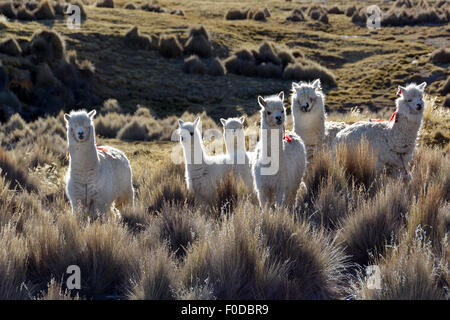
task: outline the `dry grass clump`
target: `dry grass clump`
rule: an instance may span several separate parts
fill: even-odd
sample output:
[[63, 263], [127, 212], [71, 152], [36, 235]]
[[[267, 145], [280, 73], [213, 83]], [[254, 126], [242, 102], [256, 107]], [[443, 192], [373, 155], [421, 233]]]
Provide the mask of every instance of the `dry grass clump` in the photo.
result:
[[354, 6], [351, 6], [347, 7], [346, 11], [345, 12], [346, 16], [350, 17], [354, 15], [352, 14], [356, 13], [354, 12], [358, 10], [359, 11], [356, 7], [357, 6], [352, 5]]
[[291, 63], [287, 65], [283, 72], [283, 79], [298, 81], [302, 80], [305, 81], [311, 81], [315, 79], [320, 78], [322, 82], [326, 83], [331, 87], [337, 86], [337, 82], [332, 72], [326, 68], [310, 60], [304, 59], [300, 59], [295, 63]]
[[448, 76], [446, 81], [442, 87], [441, 92], [441, 94], [445, 96], [446, 95], [449, 93], [450, 93], [450, 76]]
[[287, 21], [297, 22], [306, 20], [306, 17], [304, 13], [301, 9], [297, 8], [295, 9], [293, 9], [286, 18]]
[[12, 1], [10, 0], [4, 0], [0, 2], [0, 14], [1, 14], [10, 19], [15, 19], [16, 17], [16, 10]]
[[383, 253], [384, 246], [394, 241], [398, 241], [394, 237], [404, 225], [404, 216], [408, 211], [410, 204], [407, 194], [402, 185], [392, 181], [377, 193], [374, 198], [367, 201], [362, 201], [342, 222], [339, 234], [339, 240], [343, 241], [346, 247], [346, 252], [351, 256], [353, 261], [361, 265], [367, 265], [371, 256]]
[[36, 19], [35, 15], [27, 8], [23, 6], [19, 8], [18, 7], [16, 14], [16, 18], [20, 20], [27, 21], [31, 21]]
[[[388, 249], [385, 257], [377, 256], [373, 263], [379, 268], [380, 282], [380, 287], [375, 289], [368, 285], [377, 285], [370, 279], [361, 275], [358, 282], [353, 285], [354, 293], [355, 298], [369, 300], [441, 300], [448, 299], [448, 274], [448, 258], [446, 254], [440, 259], [434, 255], [432, 248], [429, 243], [420, 238], [420, 229], [418, 229], [418, 234], [412, 244], [401, 243]], [[443, 247], [449, 247], [446, 242]]]
[[125, 9], [132, 10], [136, 10], [138, 8], [136, 4], [133, 2], [129, 2], [125, 4], [124, 7]]
[[234, 8], [230, 9], [226, 12], [225, 17], [226, 20], [243, 20], [247, 19], [247, 14], [249, 10], [248, 8], [246, 9], [239, 9]]
[[53, 7], [50, 2], [49, 0], [45, 0], [40, 2], [37, 8], [33, 13], [35, 18], [39, 20], [42, 20], [55, 19], [56, 16]]
[[37, 300], [63, 301], [74, 300], [80, 300], [78, 294], [73, 297], [71, 295], [68, 289], [63, 290], [63, 286], [62, 283], [58, 283], [55, 279], [52, 278], [50, 282], [48, 283], [47, 290], [45, 290], [41, 291], [40, 295], [38, 295]]
[[96, 7], [107, 8], [114, 8], [114, 1], [112, 0], [97, 0], [96, 5]]
[[226, 12], [225, 17], [226, 20], [244, 20], [246, 19], [258, 21], [266, 21], [266, 18], [271, 17], [270, 12], [267, 8], [251, 7], [250, 8], [242, 9], [231, 8]]
[[430, 57], [430, 61], [436, 64], [441, 63], [445, 64], [446, 63], [450, 63], [450, 50], [449, 48], [445, 48], [443, 47], [432, 52], [431, 56]]
[[169, 58], [177, 58], [182, 56], [183, 54], [183, 48], [179, 42], [176, 36], [172, 35], [165, 35], [160, 37], [159, 42], [159, 46], [158, 44], [160, 54], [164, 57]]
[[342, 294], [345, 277], [344, 271], [347, 266], [347, 259], [341, 246], [325, 232], [312, 229], [307, 223], [298, 222], [295, 218], [285, 210], [281, 209], [276, 212], [270, 211], [263, 214], [261, 228], [264, 243], [270, 251], [269, 260], [273, 265], [287, 263], [284, 275], [287, 287], [285, 292], [279, 293], [281, 297], [289, 299], [338, 299]]
[[30, 177], [27, 171], [19, 165], [15, 157], [7, 153], [4, 149], [0, 147], [0, 169], [1, 174], [6, 180], [10, 182], [10, 187], [18, 190], [22, 189], [26, 190], [30, 192], [32, 191], [37, 192], [38, 188], [38, 184], [34, 178]]
[[340, 6], [335, 5], [337, 6], [333, 6], [327, 9], [328, 13], [333, 14], [343, 14], [346, 12], [342, 9], [338, 7]]
[[43, 29], [35, 32], [29, 42], [24, 43], [21, 50], [16, 41], [7, 39], [2, 45], [3, 49], [8, 49], [10, 54], [15, 52], [21, 55], [20, 59], [16, 62], [8, 61], [6, 66], [2, 68], [3, 78], [9, 80], [9, 85], [0, 94], [0, 98], [10, 109], [9, 113], [19, 112], [28, 118], [50, 113], [56, 113], [69, 104], [74, 108], [82, 105], [94, 103], [95, 96], [91, 88], [93, 79], [95, 75], [95, 69], [92, 63], [86, 60], [82, 61], [78, 60], [76, 52], [67, 50], [64, 38], [54, 30]]
[[132, 47], [145, 50], [153, 49], [157, 49], [159, 40], [156, 36], [141, 35], [138, 30], [137, 26], [133, 26], [125, 35], [124, 39], [126, 44]]
[[292, 52], [286, 49], [277, 47], [272, 43], [264, 41], [257, 50], [241, 49], [234, 52], [231, 56], [224, 60], [225, 67], [229, 73], [233, 73], [238, 75], [262, 77], [265, 78], [280, 78], [299, 81], [302, 80], [311, 80], [321, 78], [322, 81], [330, 86], [335, 86], [336, 84], [334, 77], [329, 70], [310, 60], [305, 59], [300, 56], [297, 60]]
[[227, 71], [223, 63], [219, 58], [216, 57], [209, 61], [208, 68], [208, 74], [214, 76], [222, 76], [226, 75]]
[[445, 107], [449, 108], [450, 106], [450, 94], [447, 94], [444, 100], [443, 105]]
[[132, 282], [133, 286], [128, 295], [129, 300], [170, 300], [174, 299], [174, 293], [173, 291], [176, 284], [176, 265], [168, 250], [164, 247], [160, 247], [151, 251], [149, 256], [146, 256], [141, 259], [139, 267], [139, 274], [137, 275], [137, 279], [133, 279]]
[[205, 74], [207, 70], [206, 66], [200, 59], [197, 55], [192, 55], [184, 60], [183, 70], [185, 73], [192, 74], [196, 74], [203, 75]]
[[307, 13], [308, 15], [311, 19], [319, 21], [323, 23], [328, 24], [328, 21], [327, 10], [323, 7], [319, 5], [312, 5], [308, 8]]
[[15, 56], [20, 56], [22, 52], [22, 50], [16, 39], [9, 37], [0, 42], [0, 52], [8, 55]]
[[108, 113], [104, 115], [97, 116], [95, 119], [95, 126], [96, 134], [101, 137], [108, 138], [116, 138], [119, 131], [126, 126], [128, 122], [128, 118], [115, 112], [111, 112], [113, 113]]
[[197, 55], [203, 58], [207, 58], [211, 57], [213, 53], [212, 50], [212, 46], [210, 42], [210, 38], [209, 34], [203, 25], [196, 27], [190, 27], [188, 34], [188, 38], [185, 44], [183, 50], [185, 54], [190, 55]]
[[168, 13], [174, 15], [186, 16], [183, 10], [181, 9], [175, 9], [171, 10], [167, 8], [163, 7], [160, 6], [157, 1], [149, 1], [140, 6], [141, 10], [158, 13]]

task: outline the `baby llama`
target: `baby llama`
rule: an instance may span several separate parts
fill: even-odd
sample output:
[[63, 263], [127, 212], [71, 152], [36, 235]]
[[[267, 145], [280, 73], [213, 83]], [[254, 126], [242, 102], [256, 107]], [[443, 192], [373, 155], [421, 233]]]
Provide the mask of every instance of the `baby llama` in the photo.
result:
[[368, 122], [362, 121], [354, 124], [339, 132], [333, 142], [334, 147], [341, 143], [349, 145], [354, 145], [360, 142], [363, 137], [366, 138], [370, 146], [377, 154], [377, 170], [385, 169], [395, 175], [401, 174], [405, 179], [412, 179], [408, 170], [408, 166], [413, 157], [416, 144], [417, 135], [422, 123], [422, 117], [425, 105], [423, 96], [426, 85], [424, 81], [421, 85], [410, 84], [406, 87], [399, 86], [397, 94], [401, 97], [396, 99], [396, 110], [392, 116], [390, 121], [374, 122]]
[[113, 202], [120, 206], [127, 204], [134, 205], [134, 190], [132, 184], [132, 173], [129, 161], [124, 153], [114, 148], [105, 146], [99, 147], [96, 146], [95, 134], [93, 119], [97, 111], [93, 110], [88, 113], [84, 111], [73, 111], [69, 114], [64, 115], [67, 127], [68, 149], [70, 158], [68, 171], [66, 177], [66, 192], [71, 204], [73, 212], [80, 212], [87, 213], [94, 218], [99, 215], [110, 211]]
[[254, 186], [261, 208], [271, 205], [275, 202], [277, 206], [284, 204], [291, 206], [295, 205], [296, 194], [302, 182], [306, 167], [306, 156], [305, 147], [301, 138], [295, 132], [285, 132], [284, 126], [286, 113], [283, 103], [285, 93], [281, 92], [277, 95], [271, 96], [264, 98], [258, 96], [258, 102], [261, 108], [261, 118], [260, 139], [256, 147], [255, 154], [255, 162], [252, 169], [254, 180]]
[[302, 138], [307, 150], [307, 157], [309, 161], [313, 158], [314, 151], [320, 148], [325, 141], [325, 145], [330, 145], [337, 133], [348, 125], [343, 122], [326, 121], [325, 102], [325, 96], [321, 89], [320, 79], [317, 79], [311, 83], [303, 82], [295, 83], [293, 81], [292, 86], [291, 105], [294, 123], [294, 131]]
[[207, 154], [204, 148], [199, 127], [200, 117], [193, 122], [185, 122], [180, 119], [178, 121], [180, 126], [179, 130], [180, 142], [183, 148], [185, 164], [185, 177], [188, 191], [201, 201], [206, 202], [210, 202], [215, 196], [216, 189], [215, 187], [226, 174], [231, 170], [231, 166], [226, 155], [221, 155], [211, 156]]
[[253, 177], [251, 171], [252, 161], [255, 153], [246, 151], [245, 142], [244, 125], [245, 117], [239, 118], [231, 118], [225, 119], [221, 118], [220, 120], [224, 128], [224, 136], [228, 158], [231, 164], [233, 173], [237, 176], [241, 177], [246, 185], [251, 190], [253, 190]]

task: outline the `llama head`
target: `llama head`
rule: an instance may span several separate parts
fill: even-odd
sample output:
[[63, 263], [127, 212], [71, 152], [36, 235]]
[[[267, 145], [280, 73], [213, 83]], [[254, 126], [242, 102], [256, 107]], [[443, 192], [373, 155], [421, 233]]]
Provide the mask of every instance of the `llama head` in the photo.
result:
[[258, 95], [258, 102], [261, 108], [261, 125], [264, 127], [273, 129], [278, 128], [283, 128], [285, 121], [285, 114], [286, 114], [283, 102], [284, 98], [284, 93], [283, 91], [276, 95], [270, 96], [264, 98]]
[[238, 118], [230, 118], [226, 119], [222, 118], [220, 120], [224, 128], [224, 135], [225, 139], [229, 138], [233, 138], [238, 136], [242, 133], [243, 133], [245, 118], [243, 115], [242, 117]]
[[408, 116], [406, 117], [415, 116], [422, 116], [425, 105], [424, 96], [424, 90], [426, 86], [425, 81], [419, 85], [412, 83], [404, 87], [399, 85], [397, 94], [400, 96], [396, 101], [397, 109], [399, 113]]
[[311, 112], [324, 112], [324, 97], [323, 93], [321, 89], [321, 84], [320, 79], [316, 79], [311, 83], [306, 82], [292, 83], [292, 102], [291, 100], [292, 111], [295, 113], [304, 112], [302, 113]]
[[96, 113], [96, 110], [93, 110], [88, 113], [84, 110], [80, 111], [71, 111], [70, 114], [64, 114], [64, 118], [66, 123], [68, 138], [70, 142], [81, 143], [88, 141], [95, 141], [95, 132], [93, 119]]
[[195, 139], [200, 137], [200, 135], [198, 127], [200, 120], [198, 116], [194, 122], [185, 122], [179, 118], [178, 122], [180, 127], [179, 127], [178, 132], [180, 139], [180, 143], [185, 147], [193, 146]]

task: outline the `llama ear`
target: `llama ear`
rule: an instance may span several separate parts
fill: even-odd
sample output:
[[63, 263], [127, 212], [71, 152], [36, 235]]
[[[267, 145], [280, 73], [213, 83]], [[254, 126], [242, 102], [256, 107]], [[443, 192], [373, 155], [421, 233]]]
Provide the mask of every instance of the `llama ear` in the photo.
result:
[[64, 116], [65, 121], [68, 122], [69, 122], [69, 121], [71, 118], [70, 114], [65, 113]]
[[243, 116], [239, 118], [239, 121], [242, 123], [240, 124], [244, 124], [245, 120], [245, 116]]
[[194, 122], [194, 127], [198, 127], [197, 126], [200, 120], [200, 116], [199, 118], [198, 116]]
[[267, 104], [263, 97], [259, 96], [258, 97], [258, 102], [261, 108], [264, 109], [267, 105]]
[[317, 90], [318, 88], [320, 91], [321, 87], [321, 83], [320, 79], [316, 79], [312, 84], [313, 87], [315, 87], [313, 88]]
[[284, 101], [284, 91], [281, 91], [278, 95], [279, 98], [283, 101]]
[[88, 113], [89, 118], [92, 120], [96, 114], [96, 110], [95, 109], [91, 111]]
[[398, 86], [397, 96], [398, 95], [402, 95], [406, 90], [406, 88], [402, 86]]
[[184, 122], [183, 120], [179, 119], [178, 118], [178, 122], [180, 127], [183, 126]]
[[297, 90], [300, 86], [298, 83], [294, 82], [292, 82], [292, 90]]
[[220, 121], [224, 127], [226, 124], [226, 120], [224, 118], [220, 118]]
[[422, 83], [418, 86], [421, 91], [425, 91], [424, 90], [427, 84], [428, 83], [424, 82]]

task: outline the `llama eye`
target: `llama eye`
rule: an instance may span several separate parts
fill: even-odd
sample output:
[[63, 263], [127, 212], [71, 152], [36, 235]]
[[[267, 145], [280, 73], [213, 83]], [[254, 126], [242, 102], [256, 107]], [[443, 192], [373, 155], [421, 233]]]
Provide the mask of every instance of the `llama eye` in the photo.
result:
[[281, 112], [283, 115], [284, 111], [284, 110], [282, 110]]
[[267, 111], [267, 114], [270, 115], [272, 113], [269, 111]]

